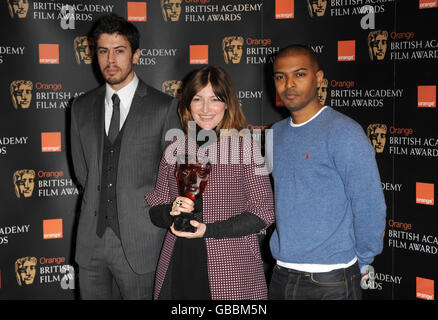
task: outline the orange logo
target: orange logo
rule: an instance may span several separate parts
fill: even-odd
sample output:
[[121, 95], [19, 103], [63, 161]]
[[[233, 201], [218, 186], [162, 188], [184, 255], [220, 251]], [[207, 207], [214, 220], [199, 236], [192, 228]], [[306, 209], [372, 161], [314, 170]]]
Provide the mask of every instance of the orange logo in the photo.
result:
[[418, 277], [416, 277], [416, 297], [421, 299], [430, 300], [434, 300], [434, 280], [427, 279]]
[[438, 0], [419, 0], [419, 9], [423, 9], [434, 8], [438, 7]]
[[190, 45], [189, 52], [190, 50], [190, 64], [208, 64], [208, 45]]
[[50, 219], [48, 220], [43, 220], [43, 238], [44, 240], [49, 239], [54, 239], [63, 238], [63, 220], [61, 219]]
[[59, 132], [42, 132], [41, 135], [41, 140], [42, 152], [60, 152], [61, 150], [61, 133]]
[[293, 19], [294, 17], [294, 0], [275, 0], [275, 19]]
[[338, 41], [338, 61], [355, 61], [355, 40], [349, 40], [347, 41]]
[[127, 19], [128, 21], [141, 22], [146, 22], [147, 20], [147, 3], [145, 2], [127, 2]]
[[42, 64], [59, 64], [59, 44], [39, 44], [39, 63]]
[[418, 86], [418, 107], [436, 108], [436, 87], [435, 85], [432, 85], [428, 86]]
[[416, 203], [420, 204], [433, 205], [434, 205], [434, 184], [417, 182], [416, 185]]

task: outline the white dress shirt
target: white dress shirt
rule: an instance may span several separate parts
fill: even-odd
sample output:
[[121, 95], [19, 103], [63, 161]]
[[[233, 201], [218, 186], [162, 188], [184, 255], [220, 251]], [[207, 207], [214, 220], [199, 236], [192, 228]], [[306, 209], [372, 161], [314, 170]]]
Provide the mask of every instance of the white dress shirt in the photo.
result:
[[108, 83], [106, 84], [105, 105], [105, 131], [107, 135], [109, 130], [113, 109], [112, 95], [116, 92], [120, 99], [120, 124], [119, 129], [121, 130], [129, 112], [133, 98], [139, 82], [139, 79], [134, 72], [134, 77], [132, 81], [124, 87], [117, 92], [113, 89], [112, 89]]

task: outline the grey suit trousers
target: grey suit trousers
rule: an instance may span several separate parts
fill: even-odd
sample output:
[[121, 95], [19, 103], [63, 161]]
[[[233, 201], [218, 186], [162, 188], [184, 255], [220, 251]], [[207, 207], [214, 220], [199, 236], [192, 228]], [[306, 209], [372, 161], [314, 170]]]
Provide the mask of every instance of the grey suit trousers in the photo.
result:
[[122, 248], [120, 241], [111, 228], [107, 228], [102, 238], [99, 238], [96, 234], [95, 246], [91, 262], [87, 267], [79, 267], [79, 282], [81, 299], [88, 300], [108, 300], [117, 299], [142, 300], [152, 300], [153, 294], [154, 272], [142, 274], [136, 274], [129, 265]]

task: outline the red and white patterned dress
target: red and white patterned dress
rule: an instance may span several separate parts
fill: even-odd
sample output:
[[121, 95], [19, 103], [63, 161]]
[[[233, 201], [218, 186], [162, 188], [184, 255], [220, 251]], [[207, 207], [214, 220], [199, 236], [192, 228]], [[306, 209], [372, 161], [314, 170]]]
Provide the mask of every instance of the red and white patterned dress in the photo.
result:
[[[251, 136], [232, 136], [223, 138], [207, 147], [198, 148], [196, 143], [190, 143], [187, 138], [181, 138], [171, 143], [166, 149], [161, 161], [155, 190], [145, 196], [146, 200], [150, 206], [172, 203], [178, 195], [177, 182], [175, 176], [175, 161], [177, 154], [186, 153], [185, 148], [192, 154], [198, 153], [209, 157], [212, 168], [207, 185], [203, 194], [203, 223], [211, 223], [225, 220], [244, 212], [251, 212], [266, 222], [266, 227], [274, 222], [274, 206], [272, 190], [268, 174], [264, 168], [264, 162], [257, 144], [252, 140]], [[257, 234], [252, 234], [244, 237], [218, 239], [210, 238], [205, 238], [207, 253], [207, 263], [210, 290], [212, 300], [252, 300], [267, 299], [267, 287]], [[166, 235], [157, 268], [155, 286], [154, 299], [158, 299], [172, 255], [175, 242], [177, 238], [169, 230]]]

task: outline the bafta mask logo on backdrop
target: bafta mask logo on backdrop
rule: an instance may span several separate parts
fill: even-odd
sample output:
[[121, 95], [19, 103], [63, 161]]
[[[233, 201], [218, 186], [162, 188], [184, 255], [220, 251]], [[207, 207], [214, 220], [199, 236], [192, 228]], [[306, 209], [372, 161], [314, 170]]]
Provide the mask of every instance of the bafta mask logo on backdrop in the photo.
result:
[[327, 0], [307, 0], [309, 14], [312, 18], [316, 16], [316, 17], [320, 17], [325, 15], [325, 13], [327, 5]]
[[83, 64], [91, 64], [92, 62], [93, 57], [94, 53], [94, 41], [86, 36], [79, 36], [74, 38], [74, 50], [77, 64], [85, 63]]
[[370, 124], [367, 129], [367, 135], [372, 145], [376, 151], [378, 153], [382, 153], [384, 149], [386, 142], [387, 126], [384, 124]]
[[374, 30], [376, 31], [371, 31], [368, 36], [368, 46], [369, 54], [371, 61], [379, 60], [377, 61], [384, 60], [387, 49], [388, 35], [388, 31], [384, 30]]
[[26, 17], [28, 12], [29, 6], [29, 1], [27, 0], [7, 0], [8, 4], [9, 13], [11, 17], [12, 18], [13, 18], [17, 17], [21, 19]]
[[36, 272], [37, 259], [34, 257], [24, 257], [17, 259], [15, 263], [15, 270], [17, 282], [19, 286], [28, 285], [33, 284], [35, 278]]
[[230, 37], [225, 37], [222, 41], [222, 47], [225, 63], [230, 64], [235, 64], [240, 63], [240, 61], [242, 57], [244, 40], [243, 37], [239, 36], [228, 36]]
[[328, 83], [328, 79], [324, 78], [319, 88], [318, 89], [318, 98], [321, 104], [321, 105], [325, 105], [325, 102], [327, 97]]
[[168, 22], [169, 21], [174, 22], [179, 21], [182, 9], [182, 0], [161, 0], [161, 5], [162, 13], [164, 21]]
[[10, 90], [12, 102], [15, 109], [28, 109], [30, 106], [32, 95], [33, 84], [31, 81], [23, 80], [16, 80], [11, 82], [10, 86]]
[[180, 100], [182, 95], [182, 81], [178, 80], [167, 80], [162, 83], [162, 92], [163, 92], [171, 96]]
[[34, 170], [26, 169], [21, 169], [23, 170], [18, 170], [14, 172], [13, 177], [14, 190], [18, 199], [31, 197], [33, 193], [35, 185], [35, 172]]

